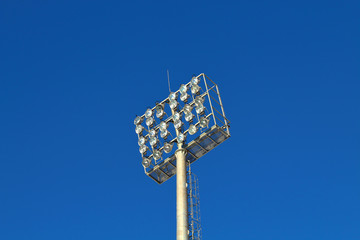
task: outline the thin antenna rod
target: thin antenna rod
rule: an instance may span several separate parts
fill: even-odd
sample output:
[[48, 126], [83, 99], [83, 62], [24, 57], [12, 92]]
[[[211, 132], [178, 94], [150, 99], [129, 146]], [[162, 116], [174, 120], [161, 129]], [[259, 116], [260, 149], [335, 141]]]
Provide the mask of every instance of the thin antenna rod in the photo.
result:
[[169, 70], [167, 69], [168, 85], [169, 87], [169, 92], [171, 93], [170, 85], [169, 74]]

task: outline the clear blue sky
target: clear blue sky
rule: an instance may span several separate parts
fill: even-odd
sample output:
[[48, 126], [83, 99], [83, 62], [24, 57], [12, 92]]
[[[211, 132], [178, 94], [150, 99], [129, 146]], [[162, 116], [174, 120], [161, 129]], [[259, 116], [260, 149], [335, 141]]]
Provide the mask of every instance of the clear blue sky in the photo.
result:
[[193, 169], [200, 179], [201, 209], [204, 240], [234, 239], [257, 240], [317, 240], [360, 239], [360, 38], [359, 1], [37, 1], [4, 1], [0, 2], [0, 240], [64, 240], [175, 239], [175, 178], [159, 186], [144, 174], [133, 124], [133, 118], [169, 95], [165, 69], [169, 69], [173, 89], [190, 80], [192, 74], [206, 73], [219, 85], [227, 115], [231, 121], [232, 138], [194, 164]]

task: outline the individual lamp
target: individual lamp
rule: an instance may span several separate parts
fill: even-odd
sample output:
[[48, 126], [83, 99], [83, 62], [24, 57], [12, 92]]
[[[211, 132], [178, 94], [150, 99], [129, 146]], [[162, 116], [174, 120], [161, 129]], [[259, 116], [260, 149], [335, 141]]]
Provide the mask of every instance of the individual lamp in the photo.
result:
[[202, 105], [204, 102], [204, 98], [200, 96], [199, 96], [195, 98], [195, 102], [194, 100], [196, 106]]
[[156, 112], [156, 117], [160, 119], [162, 119], [164, 117], [165, 113], [164, 108], [161, 104], [157, 104], [155, 108]]
[[187, 86], [183, 84], [181, 85], [179, 90], [181, 94], [185, 94], [187, 91]]
[[192, 124], [190, 124], [188, 131], [190, 135], [194, 135], [197, 131], [197, 126]]
[[154, 150], [153, 155], [154, 160], [157, 160], [161, 158], [162, 154], [160, 150]]
[[187, 102], [190, 96], [189, 97], [189, 93], [188, 95], [185, 91], [185, 93], [180, 95], [180, 100], [184, 102]]
[[149, 142], [152, 147], [155, 148], [158, 144], [159, 141], [158, 140], [156, 137], [150, 137], [150, 138]]
[[205, 110], [204, 104], [203, 106], [202, 104], [197, 106], [196, 107], [196, 112], [199, 116], [200, 115], [204, 114]]
[[186, 137], [185, 134], [181, 133], [179, 133], [177, 137], [177, 142], [181, 143], [185, 141]]
[[139, 149], [139, 152], [143, 155], [147, 152], [148, 148], [146, 145], [141, 145]]
[[169, 99], [172, 100], [176, 100], [177, 98], [177, 93], [175, 92], [171, 92], [169, 95]]
[[164, 139], [165, 139], [169, 136], [170, 132], [165, 129], [165, 131], [161, 131], [160, 133], [160, 137]]
[[209, 121], [206, 117], [201, 117], [200, 122], [200, 126], [201, 128], [205, 128], [208, 127]]
[[181, 120], [175, 120], [174, 122], [174, 126], [176, 129], [180, 129], [183, 124]]
[[181, 119], [181, 114], [179, 112], [175, 112], [173, 115], [173, 120], [176, 121]]
[[145, 144], [146, 142], [146, 138], [144, 136], [140, 136], [138, 141], [138, 145], [141, 146]]
[[142, 164], [144, 168], [148, 168], [151, 164], [151, 159], [147, 158], [148, 157], [143, 157]]
[[192, 106], [188, 104], [185, 104], [183, 108], [184, 113], [187, 114], [191, 113], [192, 109]]
[[192, 85], [191, 89], [191, 93], [194, 95], [198, 94], [200, 91], [200, 87], [197, 85]]
[[170, 108], [174, 110], [176, 110], [177, 106], [178, 106], [178, 102], [176, 100], [172, 99], [169, 101]]
[[173, 144], [166, 142], [164, 144], [164, 148], [163, 148], [165, 153], [170, 153], [172, 151], [173, 145]]
[[185, 116], [185, 120], [188, 122], [192, 122], [193, 118], [194, 118], [194, 114], [190, 113], [191, 114], [186, 114]]
[[146, 125], [151, 128], [154, 124], [155, 121], [153, 117], [150, 117], [146, 119]]
[[148, 118], [149, 118], [153, 115], [153, 111], [149, 108], [148, 108], [145, 113], [145, 117]]
[[166, 122], [162, 121], [159, 125], [159, 128], [161, 132], [163, 132], [167, 131], [168, 124]]
[[200, 79], [196, 77], [193, 77], [191, 81], [191, 85], [193, 86], [194, 85], [198, 85], [200, 83]]
[[149, 136], [152, 137], [156, 137], [157, 133], [158, 132], [154, 129], [151, 129], [149, 133]]
[[136, 125], [135, 132], [140, 135], [141, 135], [142, 132], [144, 128], [142, 125]]
[[141, 124], [143, 120], [143, 118], [139, 116], [137, 116], [134, 120], [134, 124], [137, 125]]

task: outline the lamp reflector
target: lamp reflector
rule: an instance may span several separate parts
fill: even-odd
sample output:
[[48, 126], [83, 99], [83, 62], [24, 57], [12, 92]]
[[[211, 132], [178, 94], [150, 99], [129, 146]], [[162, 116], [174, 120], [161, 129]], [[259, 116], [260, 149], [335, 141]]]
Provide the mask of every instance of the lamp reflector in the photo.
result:
[[149, 141], [151, 146], [154, 147], [156, 147], [158, 143], [158, 139], [155, 137], [151, 137]]
[[193, 77], [191, 81], [191, 85], [194, 86], [192, 85], [196, 85], [200, 83], [200, 79], [196, 77]]
[[151, 159], [144, 157], [143, 156], [142, 164], [144, 168], [148, 168], [151, 164]]
[[191, 91], [193, 95], [194, 95], [199, 93], [201, 88], [197, 85], [194, 85], [191, 87]]
[[192, 124], [190, 124], [189, 129], [188, 131], [190, 135], [194, 135], [197, 131], [197, 126]]
[[181, 94], [185, 94], [187, 91], [187, 86], [183, 84], [180, 86], [180, 90], [179, 90]]
[[164, 139], [166, 139], [168, 137], [169, 133], [170, 132], [165, 129], [165, 131], [161, 131], [160, 134], [160, 136]]
[[148, 147], [145, 145], [141, 145], [139, 149], [139, 151], [143, 156], [147, 151]]
[[171, 92], [169, 96], [169, 99], [172, 100], [176, 100], [177, 98], [177, 93], [173, 92]]
[[165, 112], [163, 106], [160, 104], [158, 104], [155, 109], [156, 109], [156, 117], [160, 119], [162, 119], [165, 114]]
[[145, 113], [145, 117], [148, 118], [149, 118], [153, 115], [153, 111], [151, 109], [147, 109]]
[[183, 133], [180, 133], [177, 137], [177, 142], [181, 143], [184, 142], [186, 137], [185, 136]]
[[146, 119], [146, 124], [148, 127], [152, 127], [153, 126], [155, 121], [153, 117], [150, 117]]
[[153, 158], [156, 160], [160, 159], [162, 155], [162, 152], [159, 150], [154, 150], [153, 154]]
[[140, 136], [142, 137], [139, 137], [138, 144], [140, 146], [144, 145], [146, 142], [146, 138], [144, 136]]
[[141, 124], [143, 119], [139, 116], [137, 116], [134, 120], [134, 124], [136, 125]]
[[200, 124], [201, 128], [205, 128], [208, 127], [209, 121], [207, 118], [203, 117], [201, 117], [200, 122]]
[[191, 122], [193, 120], [194, 116], [194, 113], [193, 115], [190, 111], [190, 113], [185, 115], [185, 119], [187, 122]]
[[183, 108], [184, 113], [187, 114], [191, 113], [192, 109], [192, 106], [188, 104], [185, 104]]
[[175, 120], [174, 125], [174, 126], [176, 129], [180, 129], [183, 124], [181, 120]]
[[176, 108], [178, 104], [179, 103], [175, 100], [170, 100], [169, 104], [171, 109], [176, 109]]
[[136, 125], [135, 131], [137, 134], [141, 134], [144, 128], [142, 125]]
[[180, 120], [181, 116], [181, 114], [179, 112], [175, 112], [173, 116], [174, 121]]
[[166, 153], [170, 153], [172, 151], [173, 145], [174, 144], [168, 143], [166, 142], [164, 145], [164, 152]]
[[162, 121], [159, 125], [160, 131], [163, 132], [167, 130], [168, 124], [166, 122]]

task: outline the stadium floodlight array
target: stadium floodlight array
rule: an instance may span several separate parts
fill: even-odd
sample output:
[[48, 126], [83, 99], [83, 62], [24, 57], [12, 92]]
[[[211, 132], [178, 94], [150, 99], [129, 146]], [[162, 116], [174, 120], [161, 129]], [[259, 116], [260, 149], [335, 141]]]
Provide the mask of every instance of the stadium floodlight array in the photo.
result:
[[185, 84], [182, 84], [176, 92], [171, 92], [168, 97], [161, 102], [155, 104], [152, 108], [148, 108], [143, 115], [136, 117], [134, 121], [135, 127], [135, 131], [138, 136], [139, 151], [142, 157], [142, 164], [147, 175], [160, 184], [166, 181], [176, 174], [176, 160], [174, 144], [176, 143], [186, 150], [186, 162], [191, 164], [230, 137], [229, 126], [229, 122], [225, 115], [218, 87], [212, 80], [202, 73], [202, 74], [192, 77], [191, 81]]

